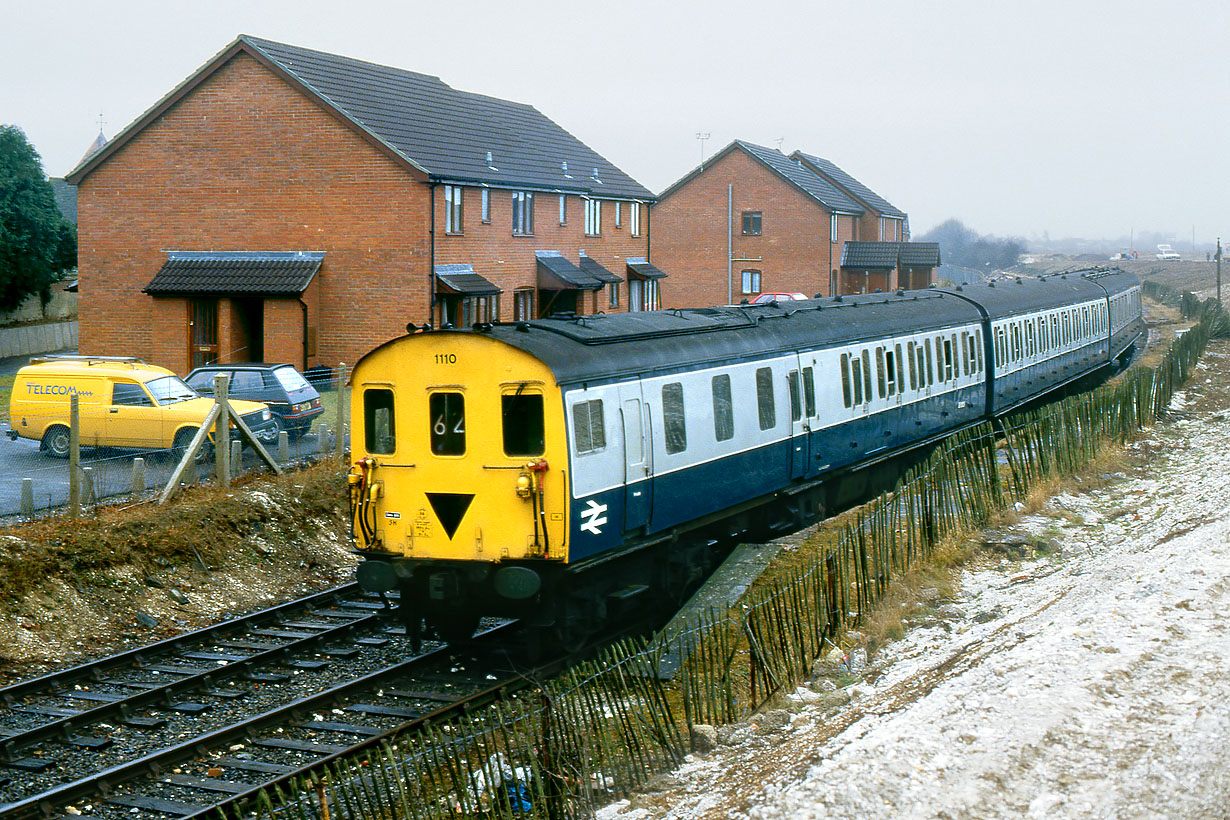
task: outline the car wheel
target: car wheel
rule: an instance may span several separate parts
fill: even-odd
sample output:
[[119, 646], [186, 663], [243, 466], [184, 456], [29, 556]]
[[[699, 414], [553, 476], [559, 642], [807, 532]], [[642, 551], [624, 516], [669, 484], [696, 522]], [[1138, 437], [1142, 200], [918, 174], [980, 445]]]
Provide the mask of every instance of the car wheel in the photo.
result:
[[289, 428], [284, 419], [280, 416], [273, 414], [272, 416], [273, 426], [266, 431], [263, 435], [259, 437], [264, 443], [275, 444], [279, 441], [279, 434], [283, 431], [288, 431], [289, 436], [293, 439], [293, 434], [289, 434]]
[[58, 458], [65, 458], [69, 456], [71, 441], [69, 428], [62, 425], [53, 425], [46, 430], [40, 442], [40, 449]]

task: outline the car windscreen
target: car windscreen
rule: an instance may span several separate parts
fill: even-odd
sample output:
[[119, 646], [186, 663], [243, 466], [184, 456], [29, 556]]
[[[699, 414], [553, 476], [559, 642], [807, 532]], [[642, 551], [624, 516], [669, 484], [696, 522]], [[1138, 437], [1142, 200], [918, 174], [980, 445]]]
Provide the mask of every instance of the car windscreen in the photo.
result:
[[182, 380], [174, 376], [166, 376], [146, 382], [145, 385], [149, 392], [160, 405], [165, 405], [198, 398], [198, 394]]
[[283, 367], [273, 371], [279, 383], [289, 392], [295, 392], [310, 388], [311, 386], [304, 376], [292, 367]]

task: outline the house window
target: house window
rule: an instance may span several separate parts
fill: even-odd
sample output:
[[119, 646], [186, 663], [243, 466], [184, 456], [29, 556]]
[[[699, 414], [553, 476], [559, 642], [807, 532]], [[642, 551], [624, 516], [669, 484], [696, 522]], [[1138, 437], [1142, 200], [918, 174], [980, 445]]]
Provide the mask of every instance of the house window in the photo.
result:
[[635, 202], [629, 204], [629, 228], [632, 236], [640, 236], [640, 203]]
[[494, 294], [489, 296], [470, 297], [465, 300], [467, 304], [465, 309], [467, 316], [471, 321], [467, 321], [466, 325], [477, 323], [494, 322], [499, 321], [499, 294]]
[[601, 201], [596, 199], [589, 199], [588, 197], [585, 201], [585, 234], [588, 236], [596, 236], [601, 234]]
[[882, 217], [879, 220], [880, 241], [886, 241], [890, 239], [887, 230], [887, 222], [886, 218]]
[[742, 213], [742, 235], [761, 235], [762, 231], [762, 212], [746, 211]]
[[534, 231], [533, 218], [533, 193], [529, 192], [515, 191], [512, 195], [512, 229], [514, 235], [532, 235]]
[[622, 213], [621, 202], [617, 201], [614, 204], [614, 227], [617, 229], [622, 227]]
[[608, 306], [612, 308], [616, 308], [620, 305], [619, 292], [619, 283], [613, 282], [608, 285]]
[[838, 242], [839, 217], [837, 213], [832, 213], [830, 221], [830, 241], [834, 243]]
[[462, 207], [463, 199], [461, 186], [444, 185], [445, 197], [445, 231], [449, 234], [462, 234]]
[[566, 225], [566, 195], [562, 194], [559, 197], [559, 225]]
[[761, 292], [761, 271], [757, 270], [744, 270], [741, 272], [742, 280], [742, 293], [747, 294], [757, 294]]
[[490, 223], [490, 190], [486, 188], [481, 188], [481, 221], [484, 223]]
[[533, 318], [533, 290], [522, 290], [514, 292], [514, 321], [528, 321]]

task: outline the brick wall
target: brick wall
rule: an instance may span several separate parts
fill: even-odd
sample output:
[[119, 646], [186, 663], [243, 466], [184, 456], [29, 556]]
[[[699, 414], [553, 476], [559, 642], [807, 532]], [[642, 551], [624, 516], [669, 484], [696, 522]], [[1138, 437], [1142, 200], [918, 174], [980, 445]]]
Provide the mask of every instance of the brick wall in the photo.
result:
[[[166, 260], [166, 251], [304, 250], [325, 252], [325, 260], [308, 295], [311, 323], [318, 326], [318, 350], [309, 364], [349, 361], [428, 316], [429, 215], [425, 181], [397, 163], [247, 55], [239, 53], [83, 179], [79, 188], [80, 351], [98, 355], [138, 355], [183, 373], [187, 368], [187, 308], [184, 299], [153, 298], [141, 292]], [[302, 363], [302, 309], [296, 300], [268, 301], [264, 312], [265, 359]]]
[[[731, 250], [733, 279], [731, 299], [736, 303], [746, 295], [741, 292], [741, 270], [761, 270], [761, 291], [802, 292], [809, 296], [829, 291], [830, 272], [839, 267], [842, 244], [854, 238], [854, 218], [840, 215], [837, 242], [830, 242], [830, 212], [737, 147], [705, 167], [704, 171], [655, 205], [651, 255], [655, 265], [671, 275], [662, 285], [663, 307], [700, 307], [727, 303], [727, 185], [733, 185]], [[761, 236], [742, 235], [742, 212], [761, 212]]]
[[[533, 236], [514, 235], [512, 229], [512, 191], [489, 188], [489, 223], [481, 220], [481, 188], [465, 186], [462, 190], [463, 212], [462, 233], [450, 235], [445, 233], [445, 211], [443, 185], [436, 189], [436, 264], [471, 264], [475, 271], [502, 289], [499, 318], [506, 321], [513, 319], [513, 292], [520, 288], [534, 288], [537, 283], [536, 250], [558, 251], [576, 265], [581, 250], [616, 275], [626, 279], [626, 258], [649, 256], [649, 205], [641, 204], [640, 235], [630, 234], [629, 203], [621, 202], [622, 226], [615, 226], [615, 201], [600, 200], [601, 217], [600, 235], [585, 236], [585, 206], [582, 197], [566, 194], [564, 225], [560, 221], [559, 194], [535, 192]], [[627, 311], [627, 281], [621, 284], [620, 306], [614, 310]], [[599, 309], [611, 313], [604, 290], [599, 299]], [[593, 313], [593, 297], [588, 295], [584, 299], [584, 312]]]

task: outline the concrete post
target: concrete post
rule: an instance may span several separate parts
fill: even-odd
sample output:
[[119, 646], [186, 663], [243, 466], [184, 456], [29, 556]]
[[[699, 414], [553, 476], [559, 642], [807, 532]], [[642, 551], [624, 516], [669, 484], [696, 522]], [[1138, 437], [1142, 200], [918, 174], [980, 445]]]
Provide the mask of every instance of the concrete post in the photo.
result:
[[231, 474], [230, 421], [230, 411], [228, 399], [229, 377], [225, 374], [218, 373], [214, 377], [214, 388], [215, 400], [221, 409], [216, 422], [214, 436], [217, 480], [220, 487], [229, 487]]
[[23, 478], [21, 488], [21, 498], [20, 507], [22, 516], [29, 518], [34, 516], [34, 511], [33, 480], [30, 478]]
[[345, 432], [347, 428], [348, 393], [346, 384], [347, 380], [347, 368], [344, 362], [339, 362], [337, 369], [337, 395], [338, 399], [337, 414], [337, 434], [335, 446], [335, 454], [341, 460], [345, 455]]
[[81, 469], [82, 481], [82, 503], [87, 506], [92, 506], [95, 502], [95, 496], [93, 474], [93, 467], [85, 467]]
[[243, 443], [239, 440], [232, 440], [231, 445], [230, 462], [233, 473], [236, 475], [242, 474], [243, 470], [243, 460], [242, 453]]
[[289, 460], [289, 436], [286, 430], [279, 431], [277, 450], [277, 459], [279, 463], [286, 464]]
[[132, 470], [132, 492], [135, 496], [141, 494], [145, 488], [145, 460], [141, 457], [137, 457], [133, 459]]
[[319, 454], [322, 458], [327, 456], [329, 451], [329, 429], [328, 425], [324, 423], [317, 424], [318, 436], [318, 446]]
[[70, 438], [69, 461], [69, 510], [71, 518], [78, 518], [81, 510], [80, 459], [79, 397], [74, 393], [70, 398]]

